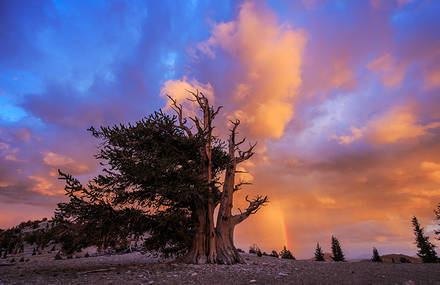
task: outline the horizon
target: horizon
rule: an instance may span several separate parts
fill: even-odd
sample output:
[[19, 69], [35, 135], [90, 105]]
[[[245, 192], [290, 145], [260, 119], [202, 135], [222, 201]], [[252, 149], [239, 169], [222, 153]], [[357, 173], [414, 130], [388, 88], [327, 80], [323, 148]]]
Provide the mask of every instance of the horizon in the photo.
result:
[[66, 201], [63, 183], [58, 180], [57, 168], [70, 173], [83, 183], [101, 171], [94, 156], [99, 141], [86, 131], [88, 127], [134, 122], [159, 109], [170, 112], [166, 93], [184, 103], [187, 89], [203, 91], [216, 106], [225, 106], [215, 122], [215, 134], [226, 140], [229, 119], [240, 119], [242, 123], [239, 135], [257, 143], [256, 155], [238, 170], [247, 171], [238, 178], [252, 182], [243, 193], [237, 192], [234, 208], [246, 206], [244, 195], [268, 194], [270, 203], [235, 229], [235, 244], [246, 252], [253, 243], [267, 252], [287, 246], [298, 259], [312, 258], [317, 241], [329, 253], [332, 234], [340, 240], [344, 253], [348, 259], [371, 258], [373, 246], [383, 255], [394, 253], [415, 256], [417, 251], [410, 217], [416, 216], [434, 244], [440, 246], [433, 232], [438, 228], [433, 211], [440, 202], [440, 22], [440, 2], [425, 0], [376, 0], [220, 1], [214, 2], [199, 0], [177, 2], [109, 1], [53, 1], [2, 1], [0, 5], [0, 99], [0, 229], [6, 229], [24, 221], [51, 217], [57, 203]]

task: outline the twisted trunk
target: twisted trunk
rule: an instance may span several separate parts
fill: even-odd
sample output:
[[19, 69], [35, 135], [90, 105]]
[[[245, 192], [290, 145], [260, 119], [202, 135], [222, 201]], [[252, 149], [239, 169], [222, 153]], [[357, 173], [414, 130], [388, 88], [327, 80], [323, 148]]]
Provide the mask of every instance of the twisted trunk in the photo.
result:
[[[240, 185], [247, 184], [242, 182], [235, 186], [235, 177], [237, 165], [253, 156], [255, 144], [250, 146], [248, 150], [242, 151], [237, 147], [245, 141], [244, 139], [237, 143], [235, 141], [237, 126], [238, 128], [240, 121], [231, 122], [233, 126], [228, 141], [228, 154], [230, 158], [230, 162], [226, 169], [225, 177], [216, 227], [214, 224], [214, 212], [216, 205], [214, 200], [215, 196], [212, 169], [212, 143], [213, 139], [212, 134], [212, 121], [218, 113], [221, 107], [215, 110], [213, 106], [210, 106], [207, 98], [200, 92], [195, 93], [190, 91], [194, 98], [192, 101], [197, 103], [203, 113], [203, 121], [196, 116], [190, 118], [193, 122], [197, 130], [197, 134], [203, 136], [205, 143], [200, 149], [200, 154], [203, 159], [201, 165], [203, 179], [207, 184], [207, 200], [202, 199], [195, 204], [195, 209], [193, 209], [193, 220], [196, 225], [195, 232], [190, 249], [187, 254], [183, 259], [184, 262], [200, 264], [207, 263], [214, 263], [227, 264], [242, 263], [243, 261], [234, 245], [233, 239], [235, 226], [239, 223], [258, 210], [263, 204], [267, 202], [267, 197], [262, 198], [260, 195], [255, 199], [251, 201], [246, 198], [249, 203], [249, 207], [245, 211], [238, 215], [232, 215], [233, 199], [233, 195]], [[169, 97], [172, 102], [172, 107], [178, 117], [179, 123], [179, 127], [185, 131], [189, 138], [193, 136], [192, 130], [185, 125], [186, 120], [183, 116], [183, 107], [176, 102], [173, 98]]]
[[187, 254], [183, 257], [181, 261], [185, 263], [199, 264], [203, 264], [207, 263], [207, 258], [206, 227], [207, 225], [206, 212], [205, 208], [201, 207], [194, 210], [193, 215], [193, 219], [196, 226], [194, 232], [195, 232], [194, 236], [192, 240], [191, 246]]

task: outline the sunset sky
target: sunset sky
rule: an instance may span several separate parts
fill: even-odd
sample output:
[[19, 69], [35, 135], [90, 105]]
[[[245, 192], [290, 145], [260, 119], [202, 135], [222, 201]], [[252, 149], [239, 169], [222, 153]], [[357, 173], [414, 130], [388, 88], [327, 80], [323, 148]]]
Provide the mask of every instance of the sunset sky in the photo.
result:
[[25, 220], [52, 216], [57, 203], [65, 199], [62, 183], [57, 180], [57, 168], [70, 173], [84, 182], [98, 172], [98, 162], [93, 158], [98, 142], [85, 130], [91, 126], [133, 122], [154, 111], [167, 106], [166, 93], [180, 100], [186, 96], [184, 89], [199, 89], [206, 93], [215, 105], [224, 105], [223, 113], [216, 118], [217, 135], [227, 136], [227, 119], [239, 118], [242, 123], [240, 134], [258, 142], [257, 155], [241, 167], [250, 173], [242, 175], [254, 184], [236, 196], [236, 205], [243, 207], [244, 195], [268, 194], [271, 203], [239, 226], [236, 232], [236, 245], [246, 249], [254, 242], [267, 251], [287, 245], [298, 258], [311, 258], [317, 241], [329, 252], [332, 233], [339, 239], [348, 258], [370, 257], [374, 245], [381, 254], [392, 253], [416, 254], [410, 219], [415, 214], [433, 240], [434, 218], [433, 210], [440, 200], [440, 0], [392, 0], [204, 1], [0, 1], [0, 228], [7, 228]]

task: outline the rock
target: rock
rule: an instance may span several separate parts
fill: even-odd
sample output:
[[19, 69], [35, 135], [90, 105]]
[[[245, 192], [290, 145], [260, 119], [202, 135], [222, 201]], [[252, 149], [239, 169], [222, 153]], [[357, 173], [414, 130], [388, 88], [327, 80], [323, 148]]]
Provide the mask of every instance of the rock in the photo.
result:
[[405, 285], [415, 285], [415, 282], [411, 280], [407, 280], [409, 281], [406, 281], [402, 284]]
[[199, 274], [195, 272], [190, 275], [192, 276], [197, 276]]
[[281, 272], [277, 274], [280, 276], [288, 276], [288, 274], [286, 273]]
[[255, 283], [257, 281], [253, 279], [254, 280], [250, 280], [250, 283]]

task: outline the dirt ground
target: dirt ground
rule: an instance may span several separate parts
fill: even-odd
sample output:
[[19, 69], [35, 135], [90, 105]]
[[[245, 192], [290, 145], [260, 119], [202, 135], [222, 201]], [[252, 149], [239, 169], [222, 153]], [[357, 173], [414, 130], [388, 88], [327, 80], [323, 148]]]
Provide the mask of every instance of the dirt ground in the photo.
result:
[[400, 264], [361, 262], [348, 262], [344, 263], [284, 260], [266, 256], [260, 257], [248, 254], [243, 254], [247, 264], [241, 264], [229, 266], [223, 265], [195, 265], [175, 264], [167, 262], [158, 262], [158, 260], [137, 252], [130, 254], [56, 260], [52, 258], [35, 257], [27, 262], [17, 262], [13, 265], [0, 265], [0, 284], [166, 284], [403, 284], [407, 285], [416, 284], [440, 284], [440, 264]]

